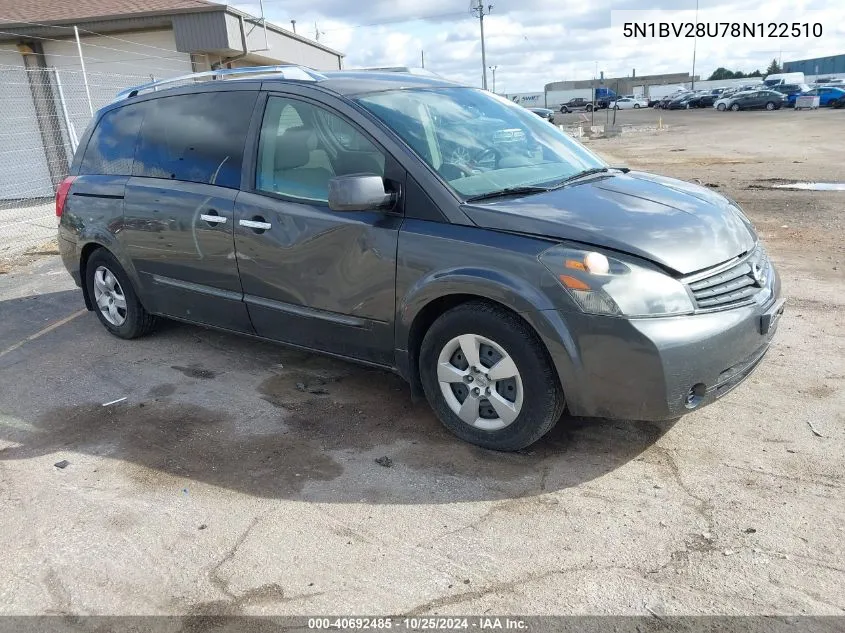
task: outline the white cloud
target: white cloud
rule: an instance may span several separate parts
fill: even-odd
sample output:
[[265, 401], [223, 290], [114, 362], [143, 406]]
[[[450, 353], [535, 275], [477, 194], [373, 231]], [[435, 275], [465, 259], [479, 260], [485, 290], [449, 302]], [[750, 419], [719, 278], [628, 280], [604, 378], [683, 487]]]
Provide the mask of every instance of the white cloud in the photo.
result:
[[[692, 71], [693, 40], [624, 39], [620, 27], [611, 27], [611, 10], [650, 10], [660, 0], [559, 0], [553, 4], [545, 0], [491, 0], [495, 6], [491, 15], [485, 19], [487, 64], [497, 66], [497, 90], [513, 92], [541, 91], [546, 83], [566, 79], [590, 79], [597, 69], [609, 76], [627, 76], [635, 68], [638, 75]], [[420, 51], [425, 49], [426, 67], [449, 78], [479, 86], [481, 74], [481, 52], [478, 21], [469, 13], [469, 0], [428, 0], [425, 4], [408, 0], [372, 0], [366, 4], [340, 0], [264, 0], [268, 18], [286, 28], [294, 17], [300, 34], [312, 37], [316, 20], [324, 43], [346, 53], [346, 67], [405, 65], [419, 65]], [[734, 19], [821, 21], [825, 32], [822, 38], [746, 40], [697, 39], [696, 73], [706, 78], [716, 67], [763, 71], [772, 58], [795, 59], [845, 53], [845, 4], [840, 0], [769, 0], [762, 12], [759, 0], [700, 0], [699, 19], [730, 21]], [[693, 14], [669, 8], [659, 13], [660, 21], [689, 20]], [[257, 2], [235, 5], [253, 14], [258, 11]], [[695, 8], [691, 0], [683, 2], [685, 9]], [[401, 20], [424, 16], [429, 19], [410, 21]]]

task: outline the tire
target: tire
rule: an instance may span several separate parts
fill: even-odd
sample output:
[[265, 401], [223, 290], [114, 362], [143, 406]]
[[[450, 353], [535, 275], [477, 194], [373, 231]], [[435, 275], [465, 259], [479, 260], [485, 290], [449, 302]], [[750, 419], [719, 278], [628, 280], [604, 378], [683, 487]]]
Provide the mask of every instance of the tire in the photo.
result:
[[620, 109], [618, 105], [614, 105], [613, 108], [614, 110], [618, 110]]
[[562, 114], [566, 114], [570, 112], [569, 111], [566, 107], [562, 107], [561, 106], [560, 111]]
[[722, 103], [717, 105], [717, 110], [720, 111], [726, 111], [726, 105]]
[[586, 105], [585, 111], [590, 112], [593, 110], [593, 106], [592, 105], [588, 105], [587, 107]]
[[105, 249], [99, 249], [92, 254], [88, 260], [85, 271], [87, 289], [95, 313], [102, 324], [111, 334], [124, 339], [132, 339], [141, 337], [152, 331], [156, 323], [156, 318], [145, 310], [140, 302], [129, 278], [114, 256]]
[[634, 104], [634, 109], [640, 109], [641, 106], [638, 104]]
[[730, 110], [734, 111], [735, 112], [740, 110], [740, 105], [735, 103], [731, 105]]
[[[470, 302], [459, 306], [441, 315], [428, 330], [422, 342], [419, 358], [421, 380], [428, 402], [444, 426], [461, 439], [485, 448], [502, 451], [520, 450], [539, 440], [558, 422], [564, 410], [564, 395], [547, 351], [532, 329], [517, 316], [501, 308], [482, 302]], [[514, 377], [496, 381], [486, 373], [507, 355]], [[478, 350], [481, 372], [474, 372], [463, 350]], [[467, 410], [467, 416], [476, 418], [474, 422], [465, 421], [458, 415], [469, 400], [473, 404]], [[498, 395], [496, 408], [484, 395], [484, 391]], [[479, 397], [473, 396], [471, 389], [482, 389]], [[467, 382], [467, 375], [476, 376], [471, 382]]]
[[767, 102], [765, 105], [765, 109], [769, 111], [772, 111], [776, 109], [776, 104], [773, 102]]

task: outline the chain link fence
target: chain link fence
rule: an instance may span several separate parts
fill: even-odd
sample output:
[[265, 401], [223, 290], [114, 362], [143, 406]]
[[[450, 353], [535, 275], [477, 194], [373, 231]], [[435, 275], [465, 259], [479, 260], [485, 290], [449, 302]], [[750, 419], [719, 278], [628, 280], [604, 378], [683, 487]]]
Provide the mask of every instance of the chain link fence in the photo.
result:
[[0, 64], [0, 260], [14, 258], [29, 252], [53, 250], [57, 223], [54, 210], [54, 187], [66, 176], [78, 143], [91, 118], [91, 112], [111, 102], [120, 90], [151, 81], [151, 75], [120, 75], [61, 68], [29, 68], [22, 65]]

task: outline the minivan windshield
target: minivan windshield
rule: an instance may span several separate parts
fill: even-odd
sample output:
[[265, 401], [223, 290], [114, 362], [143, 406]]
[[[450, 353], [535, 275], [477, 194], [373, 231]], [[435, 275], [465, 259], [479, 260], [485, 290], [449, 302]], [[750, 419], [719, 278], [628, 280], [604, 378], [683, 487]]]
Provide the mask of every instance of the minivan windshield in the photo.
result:
[[367, 94], [356, 100], [394, 131], [462, 197], [467, 198], [534, 186], [551, 185], [589, 169], [604, 167], [606, 163], [562, 131], [523, 107], [488, 92], [471, 88], [450, 87], [445, 88], [398, 90]]

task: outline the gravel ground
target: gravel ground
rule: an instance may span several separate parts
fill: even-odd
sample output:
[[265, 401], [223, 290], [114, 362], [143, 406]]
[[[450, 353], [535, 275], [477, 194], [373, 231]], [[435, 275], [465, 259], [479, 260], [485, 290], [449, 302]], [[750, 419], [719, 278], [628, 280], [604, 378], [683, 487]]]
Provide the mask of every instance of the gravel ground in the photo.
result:
[[[845, 354], [843, 350], [843, 193], [772, 190], [768, 185], [785, 180], [845, 181], [845, 111], [720, 113], [662, 112], [663, 133], [630, 133], [589, 144], [609, 160], [714, 186], [737, 199], [758, 227], [782, 276], [788, 303], [773, 349], [750, 379], [716, 404], [671, 424], [565, 419], [540, 443], [523, 454], [495, 454], [463, 444], [443, 431], [425, 404], [413, 404], [403, 383], [391, 375], [205, 329], [170, 323], [148, 338], [127, 343], [109, 336], [90, 313], [55, 255], [27, 261], [0, 274], [0, 517], [0, 614], [681, 614], [842, 614], [845, 609], [844, 459], [845, 455]], [[632, 128], [654, 127], [661, 112], [622, 112], [619, 123]]]

